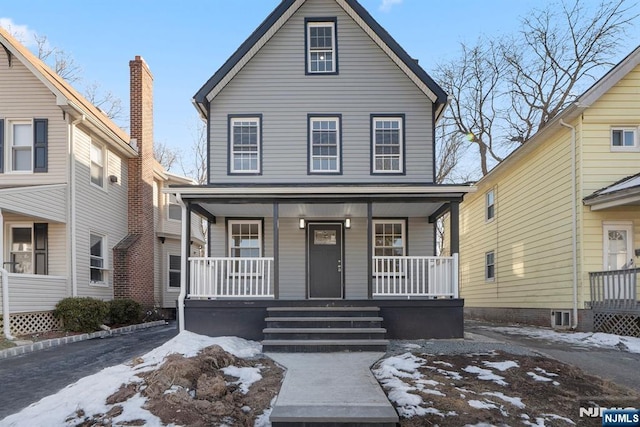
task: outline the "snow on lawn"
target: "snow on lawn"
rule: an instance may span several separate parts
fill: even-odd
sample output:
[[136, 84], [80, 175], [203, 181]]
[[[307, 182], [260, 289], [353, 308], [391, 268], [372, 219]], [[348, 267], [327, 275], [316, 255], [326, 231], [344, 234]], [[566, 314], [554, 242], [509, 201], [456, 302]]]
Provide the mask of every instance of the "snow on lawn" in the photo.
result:
[[[17, 413], [0, 420], [0, 426], [19, 426], [27, 424], [34, 427], [56, 425], [60, 426], [75, 425], [76, 411], [82, 410], [87, 414], [107, 413], [111, 407], [105, 403], [106, 399], [118, 390], [122, 384], [141, 382], [141, 378], [135, 375], [157, 369], [169, 354], [177, 353], [191, 358], [204, 348], [215, 344], [237, 357], [246, 358], [255, 356], [261, 352], [261, 344], [235, 337], [207, 337], [184, 331], [161, 346], [153, 350], [135, 361], [142, 361], [134, 366], [123, 364], [107, 368], [93, 375], [85, 377], [66, 387], [56, 394], [46, 397]], [[147, 426], [163, 426], [161, 420], [143, 408], [147, 398], [137, 396], [121, 404], [124, 409], [123, 413], [114, 420], [114, 425], [127, 420], [136, 419], [144, 419]], [[255, 377], [252, 372], [240, 370], [230, 375], [239, 377], [239, 384], [248, 386]]]
[[462, 370], [469, 373], [473, 373], [478, 375], [478, 379], [488, 381], [492, 381], [499, 385], [505, 386], [508, 385], [504, 380], [504, 377], [497, 375], [490, 370], [481, 368], [476, 366], [467, 366]]
[[559, 382], [547, 377], [541, 376], [533, 372], [527, 372], [527, 375], [531, 376], [535, 381], [542, 382], [552, 382], [553, 385], [557, 386], [560, 384]]
[[258, 381], [262, 380], [262, 375], [260, 375], [260, 367], [243, 367], [229, 366], [221, 369], [224, 374], [238, 378], [238, 381], [229, 384], [239, 385], [240, 390], [243, 394], [247, 394], [251, 385]]
[[496, 369], [502, 372], [503, 372], [511, 368], [518, 367], [520, 366], [517, 362], [513, 361], [496, 362], [492, 362], [484, 361], [483, 364], [491, 368]]
[[585, 347], [616, 348], [634, 353], [640, 353], [640, 338], [602, 333], [582, 332], [562, 332], [546, 329], [531, 327], [490, 327], [490, 329], [513, 335], [519, 335], [528, 336], [533, 338], [544, 339], [559, 342], [563, 342], [578, 346]]

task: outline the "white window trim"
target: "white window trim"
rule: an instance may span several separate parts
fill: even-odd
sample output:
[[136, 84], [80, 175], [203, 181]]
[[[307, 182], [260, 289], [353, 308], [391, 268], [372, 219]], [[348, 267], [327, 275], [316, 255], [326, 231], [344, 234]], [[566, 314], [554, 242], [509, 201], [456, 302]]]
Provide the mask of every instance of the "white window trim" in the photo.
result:
[[[496, 216], [496, 195], [495, 188], [492, 188], [485, 193], [485, 222], [489, 223], [490, 222], [494, 221]], [[493, 206], [493, 216], [489, 218], [489, 210], [490, 206]], [[489, 205], [489, 196], [491, 193], [493, 200], [492, 205]]]
[[[620, 126], [618, 127], [612, 127], [610, 133], [610, 146], [611, 152], [635, 152], [640, 151], [640, 142], [638, 136], [638, 127], [628, 127]], [[633, 136], [634, 146], [613, 146], [613, 131], [622, 131], [624, 136], [624, 132], [633, 132]]]
[[[89, 258], [89, 286], [99, 287], [104, 288], [110, 286], [109, 277], [109, 257], [107, 251], [108, 246], [107, 241], [107, 236], [101, 233], [93, 231], [89, 231], [89, 253], [88, 251]], [[98, 269], [97, 267], [91, 267], [91, 256], [90, 236], [93, 235], [100, 237], [102, 239], [103, 267], [99, 269], [103, 272], [103, 280], [100, 282], [95, 282], [91, 280], [91, 269]]]
[[232, 258], [232, 240], [232, 226], [236, 224], [258, 224], [259, 253], [259, 258], [263, 257], [263, 221], [259, 219], [255, 220], [229, 220], [227, 224], [227, 242], [227, 256]]
[[372, 249], [375, 257], [375, 251], [376, 247], [375, 240], [375, 226], [378, 224], [401, 224], [402, 228], [401, 230], [403, 243], [403, 251], [401, 256], [407, 256], [407, 221], [404, 219], [377, 219], [372, 221]]
[[[4, 257], [5, 261], [11, 262], [11, 247], [13, 242], [12, 238], [13, 234], [12, 232], [13, 228], [31, 228], [31, 233], [32, 247], [31, 252], [32, 260], [30, 273], [9, 273], [22, 276], [26, 275], [39, 277], [41, 278], [45, 276], [41, 275], [36, 275], [33, 272], [35, 259], [34, 242], [34, 222], [12, 222], [10, 223], [6, 223], [5, 231], [6, 235], [6, 245]], [[10, 271], [12, 270], [12, 266], [7, 265], [7, 270]]]
[[[373, 160], [372, 169], [374, 174], [399, 174], [404, 173], [405, 166], [404, 163], [404, 119], [400, 116], [374, 116], [371, 125], [372, 126], [371, 135], [372, 140], [371, 143]], [[399, 124], [399, 153], [398, 157], [399, 161], [399, 169], [395, 170], [383, 170], [377, 169], [376, 162], [377, 158], [383, 155], [376, 155], [376, 123], [385, 121], [397, 121]]]
[[605, 221], [602, 223], [603, 235], [602, 257], [603, 261], [603, 271], [608, 271], [608, 232], [612, 230], [623, 230], [627, 231], [628, 240], [627, 243], [627, 253], [633, 260], [634, 254], [634, 226], [633, 221]]
[[[307, 72], [310, 74], [333, 74], [337, 72], [336, 40], [336, 24], [332, 21], [309, 21], [307, 24], [307, 47], [306, 45], [307, 53]], [[331, 27], [332, 37], [331, 56], [332, 54], [332, 69], [323, 71], [312, 71], [312, 63], [311, 54], [313, 51], [311, 47], [311, 28], [316, 27]], [[323, 51], [328, 50], [324, 47]]]
[[[181, 286], [175, 287], [171, 287], [170, 284], [170, 273], [172, 272], [171, 267], [171, 256], [176, 256], [180, 258], [181, 258], [181, 254], [172, 253], [168, 253], [167, 256], [167, 283], [166, 281], [167, 287], [167, 291], [170, 292], [176, 292], [176, 293], [180, 292], [181, 288]], [[181, 270], [177, 271], [181, 274], [183, 274]], [[173, 270], [174, 272], [177, 270]]]
[[[496, 259], [495, 252], [496, 251], [493, 250], [485, 252], [484, 257], [485, 257], [484, 264], [484, 277], [486, 282], [495, 282], [496, 278]], [[492, 277], [488, 277], [488, 268], [490, 264], [488, 264], [487, 259], [487, 258], [489, 254], [493, 254], [493, 267], [493, 275]]]
[[[93, 141], [90, 142], [89, 163], [89, 180], [91, 187], [98, 188], [106, 192], [107, 190], [107, 164], [108, 152], [103, 144]], [[91, 169], [94, 163], [91, 157], [92, 147], [94, 145], [100, 149], [102, 154], [102, 163], [103, 161], [102, 170], [102, 181], [103, 185], [101, 186], [93, 182], [91, 174]]]
[[[24, 119], [16, 118], [14, 119], [5, 119], [5, 172], [11, 174], [33, 174], [34, 153], [33, 128], [33, 119]], [[32, 142], [30, 148], [30, 170], [13, 170], [13, 163], [13, 124], [28, 124], [31, 126]]]
[[[229, 134], [230, 141], [229, 144], [230, 155], [229, 162], [229, 169], [232, 174], [257, 174], [261, 173], [261, 121], [261, 117], [257, 116], [248, 116], [246, 117], [231, 117], [229, 125], [231, 128]], [[252, 122], [256, 121], [257, 131], [257, 141], [256, 148], [257, 162], [255, 170], [246, 170], [242, 169], [238, 170], [235, 169], [235, 156], [236, 152], [234, 150], [235, 145], [233, 128], [236, 122]]]
[[[309, 124], [309, 144], [310, 154], [309, 152], [310, 159], [309, 172], [316, 174], [332, 174], [341, 173], [341, 134], [340, 130], [341, 126], [340, 117], [336, 116], [317, 116], [313, 117], [310, 117]], [[324, 121], [332, 121], [336, 123], [336, 169], [330, 170], [314, 169], [313, 165], [314, 163], [314, 158], [319, 157], [329, 157], [327, 156], [313, 156], [313, 122], [322, 122]]]

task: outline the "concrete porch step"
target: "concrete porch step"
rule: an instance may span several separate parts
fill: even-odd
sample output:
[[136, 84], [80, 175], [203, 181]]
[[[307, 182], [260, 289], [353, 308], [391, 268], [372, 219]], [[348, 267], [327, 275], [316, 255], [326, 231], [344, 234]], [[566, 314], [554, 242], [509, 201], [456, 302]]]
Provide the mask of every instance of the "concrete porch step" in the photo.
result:
[[268, 328], [280, 327], [283, 328], [294, 328], [298, 327], [311, 328], [362, 328], [364, 327], [379, 328], [383, 320], [381, 317], [346, 317], [342, 316], [336, 317], [315, 316], [301, 317], [268, 317], [265, 319]]
[[380, 311], [379, 307], [363, 307], [341, 306], [297, 306], [295, 307], [268, 307], [267, 312], [269, 317], [377, 317]]
[[312, 353], [335, 352], [343, 352], [347, 351], [358, 352], [385, 352], [389, 341], [385, 339], [271, 339], [262, 341], [263, 352], [282, 353]]
[[332, 328], [265, 328], [263, 332], [266, 340], [289, 339], [299, 340], [304, 339], [384, 339], [387, 330], [383, 328]]

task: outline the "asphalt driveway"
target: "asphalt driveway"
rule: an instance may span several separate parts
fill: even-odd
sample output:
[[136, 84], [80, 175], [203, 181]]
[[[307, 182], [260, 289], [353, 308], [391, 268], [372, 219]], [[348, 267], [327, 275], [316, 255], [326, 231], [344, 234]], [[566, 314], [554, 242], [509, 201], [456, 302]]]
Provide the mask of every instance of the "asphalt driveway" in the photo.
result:
[[0, 420], [47, 396], [52, 394], [83, 377], [96, 373], [105, 368], [123, 363], [133, 358], [140, 356], [161, 345], [176, 335], [178, 331], [175, 322], [168, 325], [140, 330], [109, 337], [78, 342], [45, 349], [15, 357], [0, 360]]
[[640, 391], [640, 354], [613, 349], [574, 346], [570, 344], [525, 336], [509, 334], [496, 330], [494, 326], [507, 326], [471, 320], [465, 320], [465, 333], [471, 333], [492, 339], [500, 342], [504, 342], [521, 346], [568, 364], [578, 367], [586, 373], [611, 380], [620, 385]]

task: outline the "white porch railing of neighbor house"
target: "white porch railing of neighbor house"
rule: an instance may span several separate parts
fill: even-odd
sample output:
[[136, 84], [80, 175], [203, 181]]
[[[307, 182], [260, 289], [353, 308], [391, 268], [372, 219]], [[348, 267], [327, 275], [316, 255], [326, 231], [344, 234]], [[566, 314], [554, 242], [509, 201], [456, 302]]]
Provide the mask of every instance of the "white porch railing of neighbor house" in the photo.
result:
[[638, 276], [640, 272], [640, 268], [631, 269], [615, 270], [589, 273], [591, 292], [591, 307], [595, 309], [601, 309], [611, 311], [631, 311], [640, 309], [640, 304], [638, 301]]
[[373, 256], [373, 297], [404, 297], [409, 298], [413, 297], [434, 298], [458, 298], [458, 254], [448, 257], [435, 257], [401, 256], [396, 257], [378, 256]]
[[272, 271], [274, 258], [189, 258], [191, 287], [189, 294], [189, 298], [209, 298], [213, 299], [220, 298], [247, 297], [252, 298], [274, 298], [274, 293], [272, 283]]

